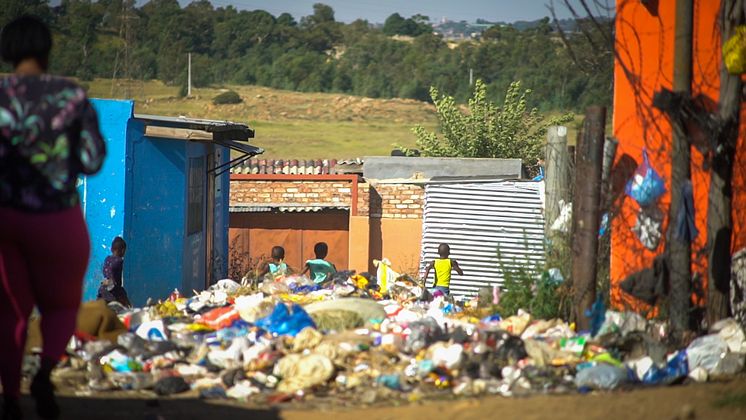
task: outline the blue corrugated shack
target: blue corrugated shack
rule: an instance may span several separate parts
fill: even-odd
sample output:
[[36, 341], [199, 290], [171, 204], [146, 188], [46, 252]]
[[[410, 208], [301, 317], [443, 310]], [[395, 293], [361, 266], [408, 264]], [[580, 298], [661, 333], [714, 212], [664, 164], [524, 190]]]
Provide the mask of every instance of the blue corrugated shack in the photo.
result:
[[[84, 300], [94, 299], [101, 281], [103, 260], [110, 254], [110, 245], [114, 237], [122, 236], [128, 245], [124, 269], [124, 285], [134, 305], [143, 305], [149, 297], [165, 299], [175, 288], [184, 293], [202, 289], [227, 275], [228, 244], [229, 167], [263, 151], [246, 143], [255, 134], [247, 125], [230, 122], [134, 114], [134, 101], [93, 99], [92, 103], [98, 114], [101, 130], [107, 145], [107, 158], [101, 171], [97, 175], [81, 178], [78, 187], [92, 242], [91, 258], [85, 280]], [[231, 151], [239, 156], [231, 160]]]

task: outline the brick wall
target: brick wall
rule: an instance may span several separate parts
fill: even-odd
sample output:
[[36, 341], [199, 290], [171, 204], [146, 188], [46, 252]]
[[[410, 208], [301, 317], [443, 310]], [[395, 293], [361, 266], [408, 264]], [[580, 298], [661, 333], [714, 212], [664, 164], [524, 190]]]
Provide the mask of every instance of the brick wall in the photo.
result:
[[370, 200], [370, 217], [393, 218], [422, 218], [424, 199], [424, 190], [422, 186], [409, 184], [378, 184], [371, 187]]
[[245, 180], [232, 180], [230, 187], [230, 205], [293, 204], [317, 204], [350, 205], [351, 195], [351, 183], [340, 181], [267, 181]]
[[[352, 183], [343, 181], [283, 181], [232, 180], [230, 187], [230, 205], [299, 205], [308, 204], [350, 206]], [[407, 184], [379, 184], [373, 185], [362, 182], [358, 184], [358, 215], [385, 218], [422, 218], [424, 199], [424, 190], [422, 186]]]

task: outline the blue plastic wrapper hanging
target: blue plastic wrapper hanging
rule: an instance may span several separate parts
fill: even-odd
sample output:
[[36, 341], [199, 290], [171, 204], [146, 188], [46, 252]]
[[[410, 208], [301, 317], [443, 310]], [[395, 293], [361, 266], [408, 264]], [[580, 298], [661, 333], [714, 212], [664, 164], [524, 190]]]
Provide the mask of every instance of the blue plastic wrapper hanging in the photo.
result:
[[590, 309], [586, 309], [584, 313], [587, 318], [590, 318], [590, 328], [591, 336], [595, 337], [602, 326], [605, 320], [605, 316], [606, 310], [603, 298], [600, 293]]
[[316, 328], [314, 321], [300, 305], [294, 304], [289, 308], [285, 303], [279, 303], [270, 316], [258, 320], [255, 325], [274, 334], [296, 336], [302, 330], [307, 327]]
[[638, 166], [633, 175], [626, 185], [625, 193], [637, 201], [639, 205], [645, 207], [655, 203], [666, 191], [665, 184], [661, 177], [654, 168], [650, 165], [646, 149], [643, 148], [642, 154], [643, 162]]

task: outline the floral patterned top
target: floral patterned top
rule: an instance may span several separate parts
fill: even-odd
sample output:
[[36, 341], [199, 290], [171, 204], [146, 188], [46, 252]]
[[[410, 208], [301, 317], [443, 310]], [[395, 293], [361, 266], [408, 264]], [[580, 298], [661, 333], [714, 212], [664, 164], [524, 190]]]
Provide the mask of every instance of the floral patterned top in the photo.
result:
[[0, 79], [0, 207], [7, 207], [30, 212], [52, 212], [67, 209], [79, 204], [76, 183], [79, 174], [93, 174], [99, 170], [105, 156], [105, 145], [99, 132], [96, 114], [83, 89], [71, 81], [47, 75], [35, 76], [13, 76]]

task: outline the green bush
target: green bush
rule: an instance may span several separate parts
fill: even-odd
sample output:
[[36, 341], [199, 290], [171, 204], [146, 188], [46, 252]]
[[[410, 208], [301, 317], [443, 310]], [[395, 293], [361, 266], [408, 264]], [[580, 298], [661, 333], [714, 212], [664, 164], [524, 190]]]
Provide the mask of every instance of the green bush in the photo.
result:
[[547, 270], [553, 265], [551, 259], [547, 261], [547, 266], [540, 264], [533, 265], [507, 264], [511, 261], [504, 258], [498, 250], [498, 261], [504, 278], [499, 306], [492, 308], [504, 318], [516, 314], [519, 309], [527, 310], [535, 319], [544, 319], [561, 318], [566, 320], [570, 318], [569, 282], [558, 283], [551, 279]]
[[230, 104], [237, 104], [242, 102], [242, 100], [238, 93], [234, 91], [226, 91], [216, 96], [213, 100], [213, 104], [217, 105]]

